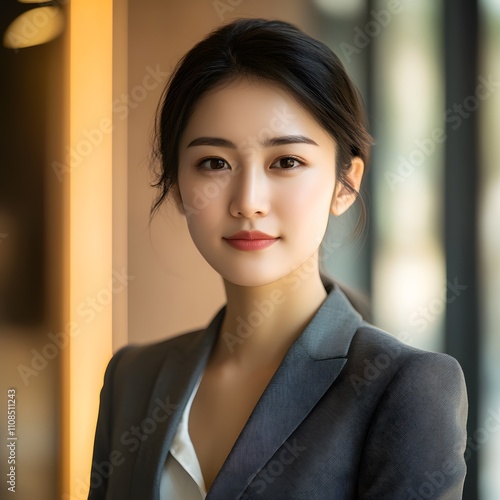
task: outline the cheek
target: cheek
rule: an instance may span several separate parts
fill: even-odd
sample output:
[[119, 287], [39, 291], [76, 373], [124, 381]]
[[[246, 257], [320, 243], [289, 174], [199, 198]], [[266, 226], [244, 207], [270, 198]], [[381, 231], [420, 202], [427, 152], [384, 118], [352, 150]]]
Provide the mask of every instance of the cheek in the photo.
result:
[[184, 178], [179, 177], [179, 190], [189, 230], [194, 240], [202, 241], [215, 232], [212, 230], [218, 225], [222, 218], [222, 214], [224, 210], [225, 196], [225, 191], [221, 183], [214, 180], [197, 180], [187, 176]]
[[279, 194], [279, 207], [280, 215], [293, 223], [298, 232], [310, 234], [321, 232], [325, 230], [328, 221], [333, 193], [333, 179], [324, 182], [320, 182], [315, 178], [302, 178], [299, 182], [289, 187]]
[[192, 175], [179, 173], [179, 191], [184, 207], [191, 207], [193, 216], [200, 215], [210, 206], [210, 190], [206, 188], [205, 183], [201, 182], [200, 179]]

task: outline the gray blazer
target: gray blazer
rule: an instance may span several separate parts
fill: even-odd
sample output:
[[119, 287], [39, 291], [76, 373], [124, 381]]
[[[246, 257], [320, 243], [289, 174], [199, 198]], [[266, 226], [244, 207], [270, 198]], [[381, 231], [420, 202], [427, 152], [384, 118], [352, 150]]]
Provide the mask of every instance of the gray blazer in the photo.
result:
[[[462, 370], [457, 361], [446, 354], [423, 351], [406, 345], [364, 321], [337, 285], [326, 283], [328, 296], [310, 323], [291, 346], [249, 418], [207, 495], [207, 500], [260, 499], [340, 500], [349, 499], [378, 500], [461, 499], [466, 470], [464, 455], [466, 444], [467, 396]], [[152, 345], [126, 347], [117, 352], [108, 365], [101, 395], [92, 466], [90, 499], [135, 500], [159, 499], [159, 486], [162, 469], [183, 410], [213, 346], [224, 315], [223, 307], [205, 330], [195, 331]]]

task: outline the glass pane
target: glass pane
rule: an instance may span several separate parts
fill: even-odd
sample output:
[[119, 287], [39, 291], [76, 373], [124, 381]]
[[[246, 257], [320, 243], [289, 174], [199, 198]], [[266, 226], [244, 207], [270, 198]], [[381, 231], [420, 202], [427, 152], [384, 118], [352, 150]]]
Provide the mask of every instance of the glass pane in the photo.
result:
[[[378, 38], [374, 64], [375, 68], [376, 144], [374, 157], [375, 229], [373, 290], [375, 323], [412, 345], [429, 350], [442, 350], [444, 314], [447, 290], [442, 243], [442, 186], [444, 127], [443, 66], [441, 61], [440, 2], [405, 2]], [[378, 1], [376, 5], [378, 11], [388, 7], [386, 1]]]

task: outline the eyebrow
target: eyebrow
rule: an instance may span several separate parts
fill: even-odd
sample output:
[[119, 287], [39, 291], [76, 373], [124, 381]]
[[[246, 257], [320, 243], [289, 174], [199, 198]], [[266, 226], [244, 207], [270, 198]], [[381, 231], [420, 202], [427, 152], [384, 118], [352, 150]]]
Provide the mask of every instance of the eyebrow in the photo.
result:
[[228, 140], [222, 138], [214, 137], [198, 137], [190, 142], [187, 147], [207, 145], [210, 146], [226, 147], [227, 148], [236, 149], [235, 144]]
[[[306, 136], [300, 135], [288, 135], [279, 137], [267, 138], [260, 143], [265, 147], [271, 147], [292, 144], [309, 144], [319, 146], [316, 142]], [[217, 137], [207, 137], [203, 136], [195, 139], [190, 142], [187, 147], [199, 146], [204, 145], [229, 148], [232, 149], [237, 149], [237, 146], [232, 142], [226, 139]]]
[[264, 147], [268, 147], [298, 143], [309, 144], [319, 146], [316, 142], [309, 138], [305, 136], [301, 135], [287, 135], [289, 136], [284, 136], [266, 139], [263, 143]]

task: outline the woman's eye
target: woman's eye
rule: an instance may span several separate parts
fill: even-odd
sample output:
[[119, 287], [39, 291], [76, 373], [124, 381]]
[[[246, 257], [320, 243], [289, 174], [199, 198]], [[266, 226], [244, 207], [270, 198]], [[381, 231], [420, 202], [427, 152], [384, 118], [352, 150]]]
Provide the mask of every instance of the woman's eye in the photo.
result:
[[198, 163], [198, 168], [199, 168], [207, 170], [220, 170], [224, 169], [228, 167], [228, 163], [224, 160], [220, 158], [207, 158]]
[[271, 167], [286, 170], [290, 170], [298, 167], [304, 165], [301, 161], [296, 158], [292, 157], [282, 157], [277, 160]]

